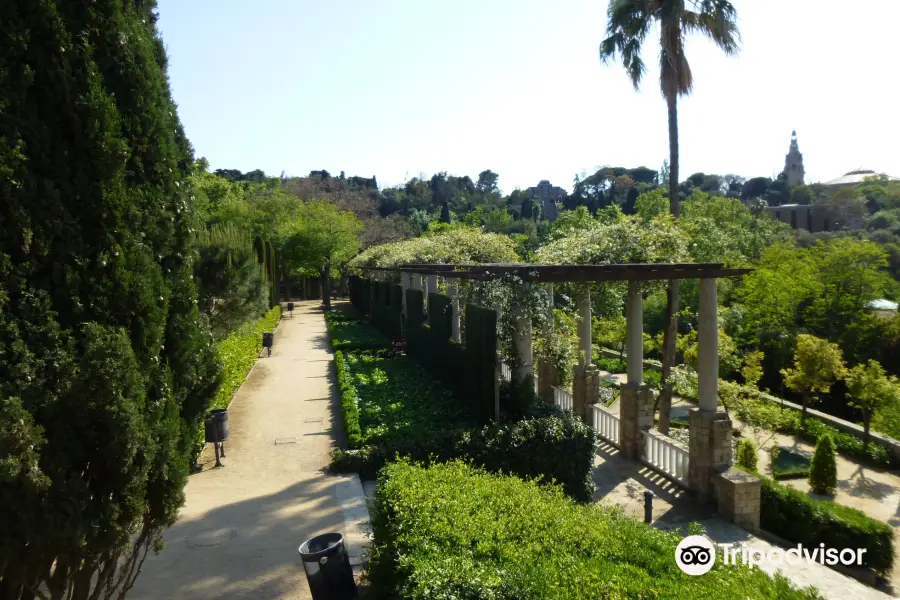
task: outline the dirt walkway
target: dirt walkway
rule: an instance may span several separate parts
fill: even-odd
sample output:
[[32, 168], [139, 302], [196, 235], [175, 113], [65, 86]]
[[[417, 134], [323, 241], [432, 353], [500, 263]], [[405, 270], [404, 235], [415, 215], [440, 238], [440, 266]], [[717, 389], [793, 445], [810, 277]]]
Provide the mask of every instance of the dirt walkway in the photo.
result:
[[358, 562], [368, 516], [359, 478], [325, 475], [324, 470], [340, 434], [339, 402], [334, 392], [331, 354], [327, 340], [324, 319], [317, 302], [296, 302], [293, 317], [286, 315], [277, 329], [272, 356], [259, 359], [229, 408], [230, 441], [226, 445], [225, 468], [215, 469], [211, 447], [203, 455], [203, 471], [190, 477], [180, 521], [165, 534], [166, 547], [160, 555], [149, 557], [129, 599], [242, 599], [311, 598], [297, 550], [301, 542], [319, 533], [335, 531], [344, 533], [354, 562]]

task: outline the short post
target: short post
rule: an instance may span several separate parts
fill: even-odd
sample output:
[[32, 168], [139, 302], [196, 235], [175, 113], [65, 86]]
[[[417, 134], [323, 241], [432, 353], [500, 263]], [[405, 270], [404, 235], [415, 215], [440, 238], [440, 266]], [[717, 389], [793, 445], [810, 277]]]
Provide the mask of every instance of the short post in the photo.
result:
[[652, 513], [653, 493], [648, 490], [643, 492], [644, 500], [644, 522], [649, 525], [652, 521]]

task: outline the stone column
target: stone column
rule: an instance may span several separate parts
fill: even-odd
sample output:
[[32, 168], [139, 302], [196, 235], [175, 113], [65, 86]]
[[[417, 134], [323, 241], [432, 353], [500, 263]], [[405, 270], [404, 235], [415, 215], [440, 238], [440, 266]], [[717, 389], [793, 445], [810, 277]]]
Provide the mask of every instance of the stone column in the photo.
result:
[[451, 279], [448, 288], [448, 295], [451, 299], [451, 339], [457, 343], [461, 343], [461, 322], [460, 311], [459, 290], [457, 280]]
[[423, 290], [423, 282], [422, 275], [418, 273], [414, 273], [411, 275], [412, 281], [412, 289], [417, 290]]
[[554, 306], [554, 285], [551, 283], [547, 285], [548, 296], [549, 326], [551, 335], [555, 334]]
[[401, 281], [402, 295], [401, 299], [402, 313], [404, 320], [407, 316], [406, 291], [410, 288], [410, 274], [407, 272], [401, 272]]
[[627, 335], [626, 340], [627, 362], [627, 383], [634, 385], [640, 385], [642, 381], [643, 365], [643, 325], [642, 300], [639, 281], [629, 281], [627, 299]]
[[[428, 286], [427, 291], [427, 295], [435, 294], [439, 293], [438, 292], [438, 274], [429, 274], [427, 278], [427, 284]], [[426, 300], [428, 299], [426, 295]]]
[[638, 459], [642, 456], [644, 447], [644, 433], [653, 427], [654, 419], [654, 397], [651, 388], [642, 384], [643, 366], [643, 313], [641, 292], [639, 282], [629, 280], [627, 300], [627, 331], [626, 340], [627, 362], [627, 383], [620, 385], [620, 444], [623, 455], [634, 460]]
[[716, 284], [716, 279], [701, 279], [699, 287], [698, 342], [698, 403], [701, 410], [708, 412], [716, 412], [717, 408], [718, 358], [718, 334]]
[[714, 480], [718, 473], [728, 470], [732, 465], [733, 460], [732, 443], [732, 423], [725, 412], [711, 412], [696, 408], [692, 408], [689, 413], [689, 455], [688, 486], [696, 495], [703, 502], [713, 500]]
[[[512, 376], [514, 382], [519, 383], [529, 376], [533, 376], [532, 330], [532, 326], [531, 319], [526, 306], [520, 303], [513, 307], [515, 318], [514, 344], [516, 351], [517, 359]], [[526, 291], [531, 287], [527, 282], [523, 284]]]
[[643, 454], [644, 444], [644, 433], [652, 428], [654, 421], [654, 398], [652, 390], [646, 385], [631, 383], [625, 383], [620, 386], [620, 410], [619, 435], [620, 449], [624, 457], [637, 461]]
[[718, 511], [720, 515], [737, 525], [753, 533], [758, 533], [760, 529], [761, 497], [761, 480], [757, 477], [731, 466], [729, 469], [716, 475], [714, 479], [714, 487]]
[[590, 290], [586, 285], [577, 295], [577, 307], [580, 319], [578, 326], [579, 344], [579, 349], [583, 355], [579, 362], [583, 365], [590, 365], [592, 361], [592, 342], [591, 319], [591, 307]]

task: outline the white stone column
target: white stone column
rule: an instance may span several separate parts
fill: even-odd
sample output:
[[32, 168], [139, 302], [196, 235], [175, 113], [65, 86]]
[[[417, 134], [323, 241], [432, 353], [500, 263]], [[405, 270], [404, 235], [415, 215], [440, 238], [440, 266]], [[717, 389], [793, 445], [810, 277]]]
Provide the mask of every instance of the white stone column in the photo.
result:
[[410, 274], [405, 271], [401, 273], [401, 282], [402, 294], [401, 298], [402, 314], [405, 319], [407, 315], [406, 292], [410, 287]]
[[717, 409], [718, 394], [717, 390], [718, 378], [718, 335], [716, 279], [701, 279], [699, 286], [698, 344], [698, 403], [701, 411], [714, 413]]
[[[526, 306], [519, 304], [512, 308], [514, 309], [516, 318], [515, 322], [514, 343], [517, 355], [517, 359], [513, 374], [513, 381], [520, 382], [528, 376], [533, 376], [532, 328], [531, 320]], [[530, 286], [529, 282], [522, 284], [527, 293]]]
[[423, 282], [422, 275], [418, 273], [413, 273], [411, 277], [412, 277], [412, 289], [417, 290], [423, 290]]
[[461, 322], [460, 313], [459, 290], [457, 280], [451, 279], [448, 285], [448, 295], [451, 299], [451, 339], [457, 343], [461, 343]]
[[427, 279], [428, 290], [427, 288], [426, 300], [427, 302], [427, 296], [438, 293], [438, 274], [429, 274]]
[[586, 366], [592, 364], [592, 342], [591, 319], [591, 306], [590, 291], [586, 284], [585, 287], [577, 294], [577, 307], [580, 318], [578, 329], [579, 339], [579, 350], [583, 353], [583, 357], [579, 361], [582, 366]]
[[643, 365], [643, 321], [642, 300], [639, 281], [629, 281], [627, 297], [627, 335], [626, 340], [627, 362], [627, 383], [639, 385], [642, 383]]

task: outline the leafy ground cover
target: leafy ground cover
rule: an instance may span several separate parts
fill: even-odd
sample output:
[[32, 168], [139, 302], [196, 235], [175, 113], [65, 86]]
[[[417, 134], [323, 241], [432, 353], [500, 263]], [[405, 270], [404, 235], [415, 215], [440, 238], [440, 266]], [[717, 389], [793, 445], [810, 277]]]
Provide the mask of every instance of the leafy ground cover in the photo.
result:
[[680, 535], [661, 531], [624, 516], [619, 509], [577, 504], [566, 497], [558, 487], [542, 486], [513, 477], [490, 474], [458, 461], [423, 468], [401, 461], [386, 466], [378, 480], [373, 516], [374, 546], [369, 565], [369, 575], [378, 597], [400, 597], [412, 600], [540, 598], [550, 600], [652, 598], [728, 600], [745, 598], [790, 600], [819, 598], [814, 591], [794, 589], [784, 577], [771, 578], [758, 569], [722, 565], [720, 561], [703, 577], [691, 577], [681, 572], [673, 559]]
[[374, 327], [366, 326], [365, 322], [355, 309], [349, 308], [344, 310], [332, 310], [325, 313], [326, 322], [333, 350], [372, 350], [385, 349], [390, 345], [387, 337]]
[[[336, 352], [335, 361], [349, 450], [334, 450], [332, 470], [358, 472], [365, 478], [374, 478], [381, 467], [401, 455], [420, 461], [438, 461], [463, 458], [493, 471], [504, 471], [547, 482], [556, 481], [574, 498], [588, 502], [593, 496], [592, 466], [595, 437], [593, 430], [570, 413], [564, 413], [553, 405], [535, 398], [532, 384], [523, 387], [531, 389], [531, 397], [522, 402], [515, 417], [504, 419], [502, 423], [478, 426], [476, 420], [452, 394], [410, 357], [396, 355], [383, 348], [379, 350], [348, 350]], [[348, 326], [344, 330], [345, 338], [372, 339], [365, 333], [356, 334]], [[508, 386], [501, 391], [501, 405], [513, 390]], [[374, 327], [357, 319], [352, 327], [361, 329]]]

